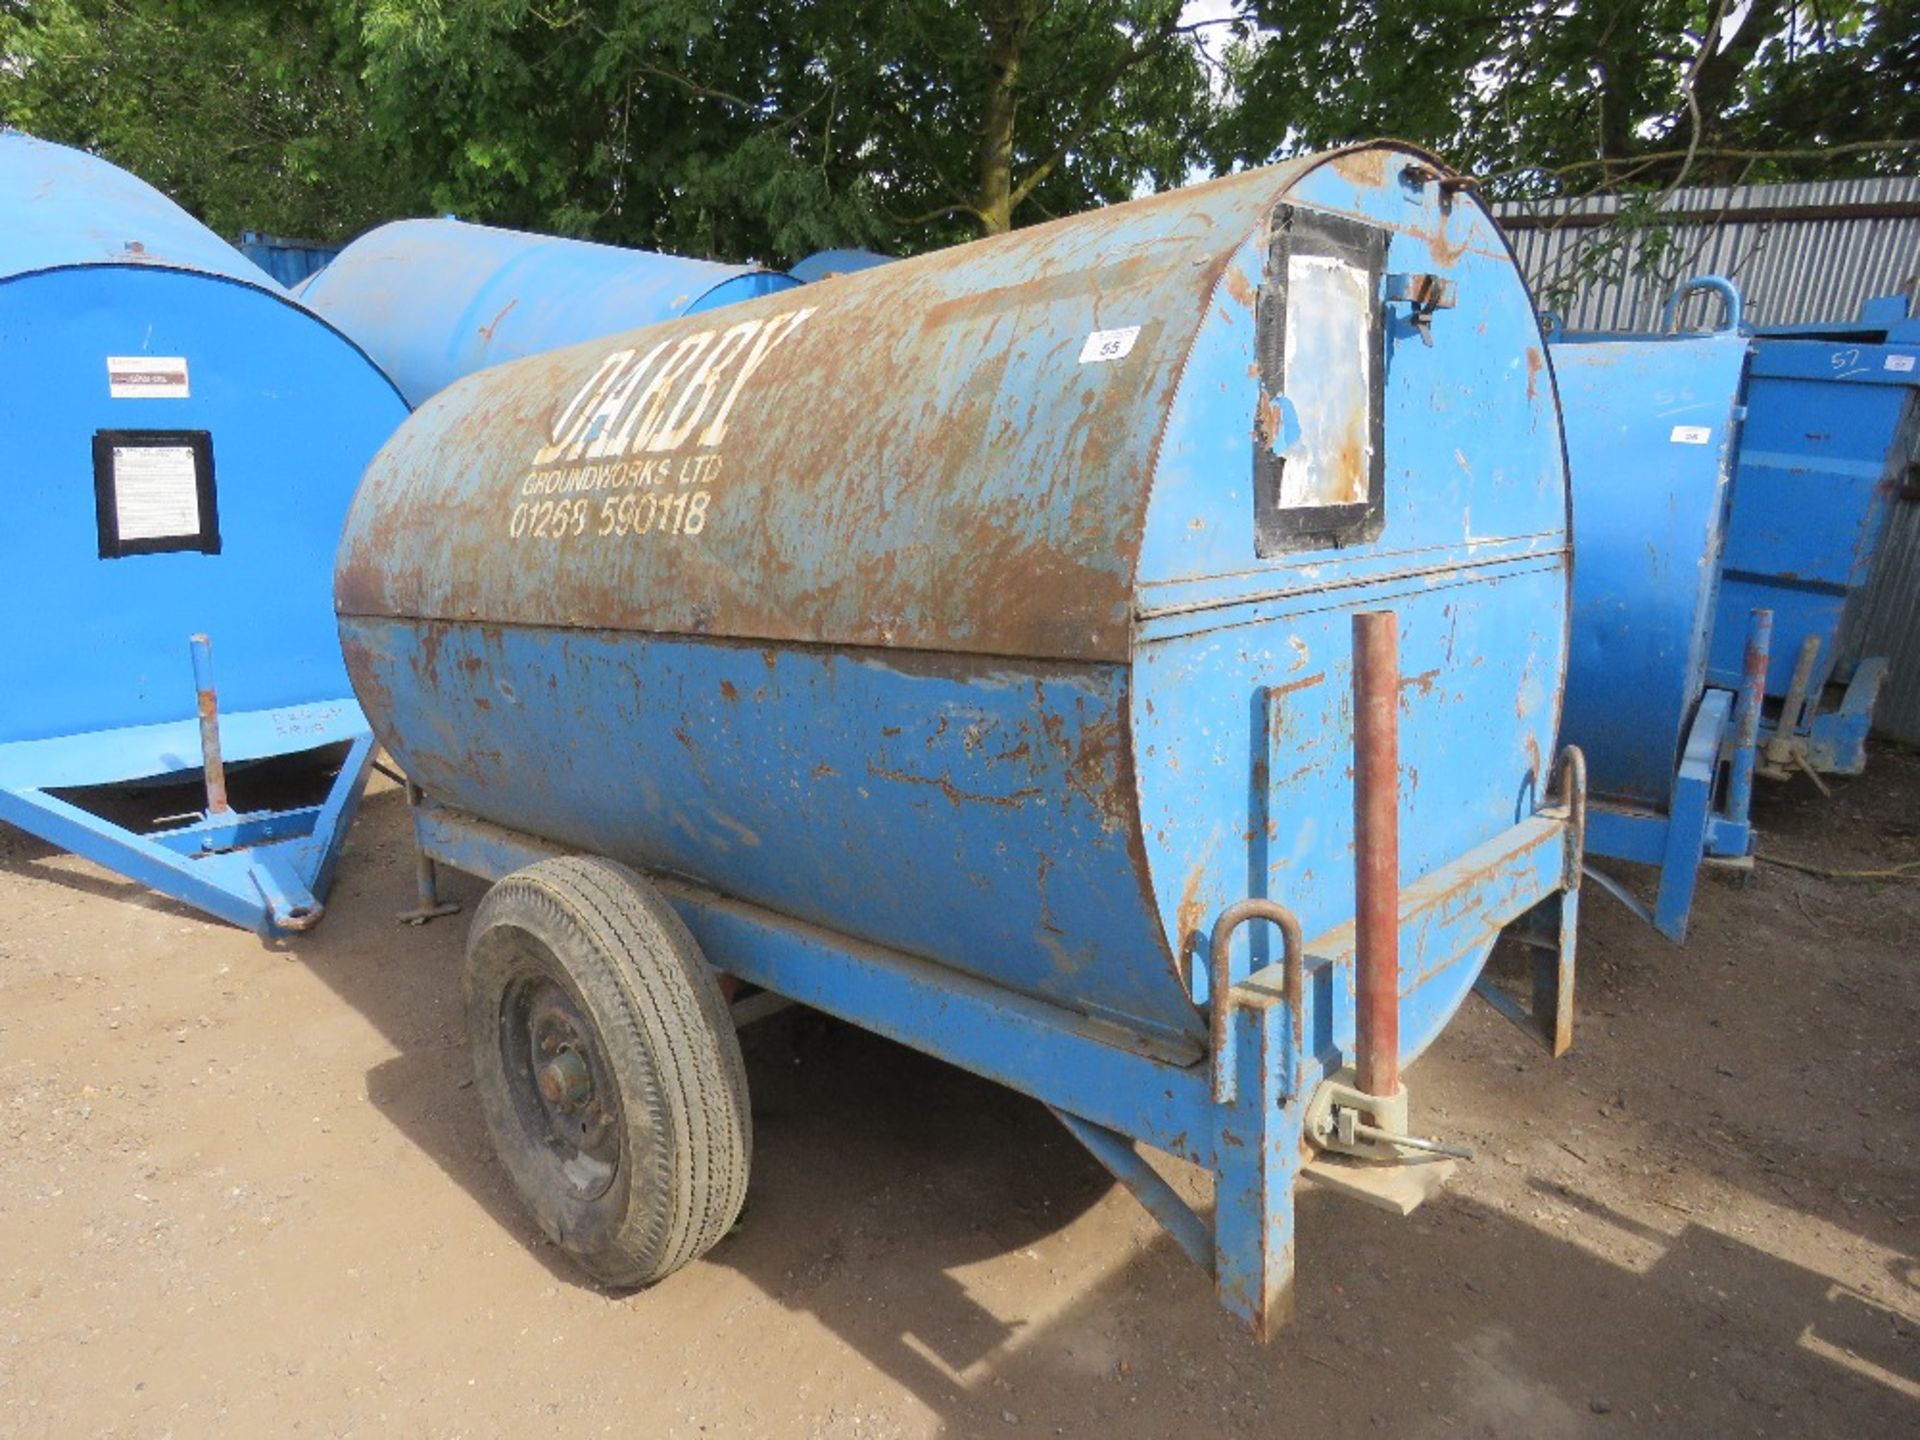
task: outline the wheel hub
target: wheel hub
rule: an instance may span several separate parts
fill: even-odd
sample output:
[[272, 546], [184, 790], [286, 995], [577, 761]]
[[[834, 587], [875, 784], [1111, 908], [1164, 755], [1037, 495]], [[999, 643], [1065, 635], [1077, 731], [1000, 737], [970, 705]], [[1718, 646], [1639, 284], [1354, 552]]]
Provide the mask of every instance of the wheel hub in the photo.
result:
[[578, 1051], [569, 1048], [562, 1050], [538, 1070], [537, 1081], [542, 1096], [550, 1104], [568, 1114], [577, 1110], [592, 1100], [594, 1091], [591, 1069]]
[[597, 1033], [575, 997], [550, 975], [535, 972], [511, 987], [503, 1005], [501, 1042], [508, 1075], [517, 1075], [520, 1091], [517, 1103], [527, 1133], [545, 1147], [565, 1184], [581, 1199], [594, 1199], [613, 1183], [621, 1158], [618, 1095], [610, 1080]]

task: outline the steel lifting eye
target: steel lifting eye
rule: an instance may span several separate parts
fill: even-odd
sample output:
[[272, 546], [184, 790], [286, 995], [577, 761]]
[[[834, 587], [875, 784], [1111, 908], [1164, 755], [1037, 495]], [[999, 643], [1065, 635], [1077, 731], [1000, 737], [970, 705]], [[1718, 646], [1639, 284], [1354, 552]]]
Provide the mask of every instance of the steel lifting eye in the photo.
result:
[[1385, 297], [1389, 303], [1407, 303], [1410, 307], [1410, 322], [1420, 334], [1425, 346], [1432, 347], [1431, 316], [1439, 309], [1452, 308], [1456, 301], [1456, 287], [1453, 281], [1436, 274], [1422, 273], [1391, 273], [1386, 278]]

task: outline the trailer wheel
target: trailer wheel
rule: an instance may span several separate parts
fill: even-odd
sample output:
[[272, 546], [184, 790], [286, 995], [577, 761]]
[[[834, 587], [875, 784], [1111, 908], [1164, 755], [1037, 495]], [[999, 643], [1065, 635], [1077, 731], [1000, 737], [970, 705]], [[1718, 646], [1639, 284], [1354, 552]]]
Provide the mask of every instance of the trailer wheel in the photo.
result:
[[652, 885], [628, 868], [597, 857], [567, 857], [540, 862], [507, 876], [487, 893], [477, 911], [467, 947], [466, 1012], [478, 1094], [497, 1154], [542, 1230], [604, 1285], [649, 1285], [696, 1259], [729, 1231], [745, 1200], [751, 1140], [745, 1074], [738, 1042], [715, 976], [680, 919]]

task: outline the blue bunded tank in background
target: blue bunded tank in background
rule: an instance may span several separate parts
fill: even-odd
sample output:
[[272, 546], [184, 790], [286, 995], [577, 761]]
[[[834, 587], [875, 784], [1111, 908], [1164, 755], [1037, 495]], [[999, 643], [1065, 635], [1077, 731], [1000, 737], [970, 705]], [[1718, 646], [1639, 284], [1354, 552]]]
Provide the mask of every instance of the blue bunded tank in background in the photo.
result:
[[[424, 793], [417, 826], [427, 856], [492, 878], [561, 850], [606, 855], [653, 874], [718, 967], [1040, 1096], [1215, 1275], [1223, 1304], [1267, 1327], [1291, 1295], [1292, 1187], [1309, 1148], [1335, 1184], [1353, 1184], [1333, 1114], [1389, 1114], [1351, 1089], [1361, 1039], [1392, 1021], [1395, 1057], [1422, 1052], [1473, 988], [1498, 934], [1523, 916], [1538, 927], [1531, 1016], [1557, 1049], [1567, 1041], [1582, 793], [1577, 762], [1554, 766], [1569, 617], [1568, 499], [1558, 406], [1525, 283], [1481, 202], [1428, 156], [1378, 144], [1243, 174], [499, 366], [429, 399], [370, 467], [344, 533], [335, 593], [349, 666], [376, 730]], [[1356, 742], [1356, 617], [1385, 610], [1397, 618], [1400, 683], [1383, 680], [1367, 715], [1398, 716], [1398, 755]], [[1219, 1208], [1203, 1221], [1138, 1159], [1140, 1139], [1214, 1171]], [[1375, 775], [1398, 850], [1356, 843], [1356, 775]], [[1305, 965], [1265, 926], [1238, 927], [1246, 900], [1298, 917]], [[1369, 989], [1357, 926], [1400, 956], [1387, 989]]]
[[[1587, 854], [1654, 865], [1659, 871], [1658, 891], [1650, 912], [1602, 871], [1596, 878], [1671, 939], [1683, 940], [1699, 868], [1709, 855], [1736, 861], [1749, 853], [1748, 816], [1756, 694], [1741, 709], [1739, 683], [1708, 685], [1708, 656], [1721, 589], [1721, 566], [1750, 338], [1739, 322], [1737, 294], [1728, 286], [1729, 324], [1717, 332], [1626, 335], [1595, 333], [1556, 335], [1550, 348], [1562, 402], [1574, 496], [1575, 571], [1571, 654], [1562, 737], [1586, 754], [1590, 795]], [[1766, 644], [1764, 616], [1754, 643]]]
[[[351, 495], [369, 458], [407, 414], [402, 397], [360, 350], [179, 207], [128, 173], [81, 151], [0, 132], [0, 428], [10, 447], [15, 500], [0, 548], [16, 615], [0, 634], [0, 818], [234, 922], [273, 932], [312, 924], [371, 755], [371, 739], [341, 662], [329, 597], [332, 556]], [[158, 829], [125, 820], [106, 788], [204, 777], [208, 794], [186, 802], [201, 819]], [[298, 805], [243, 804], [266, 759], [301, 755], [309, 762]]]
[[[1551, 348], [1563, 399], [1575, 498], [1576, 567], [1573, 644], [1563, 737], [1586, 753], [1593, 798], [1587, 836], [1588, 854], [1657, 866], [1659, 891], [1647, 919], [1674, 940], [1683, 939], [1698, 870], [1704, 862], [1751, 863], [1751, 777], [1795, 768], [1858, 774], [1885, 659], [1861, 655], [1855, 617], [1887, 515], [1915, 447], [1915, 364], [1920, 332], [1900, 299], [1870, 302], [1858, 323], [1756, 332], [1745, 324], [1741, 296], [1731, 280], [1710, 276], [1687, 281], [1667, 304], [1661, 334], [1585, 333], [1556, 336]], [[1724, 311], [1717, 331], [1679, 331], [1679, 310], [1693, 294], [1716, 296]], [[1636, 910], [1640, 905], [1602, 874], [1606, 886]]]
[[459, 378], [489, 366], [631, 328], [792, 288], [798, 282], [777, 272], [441, 219], [404, 220], [382, 225], [355, 240], [301, 287], [301, 300], [364, 346], [415, 406]]

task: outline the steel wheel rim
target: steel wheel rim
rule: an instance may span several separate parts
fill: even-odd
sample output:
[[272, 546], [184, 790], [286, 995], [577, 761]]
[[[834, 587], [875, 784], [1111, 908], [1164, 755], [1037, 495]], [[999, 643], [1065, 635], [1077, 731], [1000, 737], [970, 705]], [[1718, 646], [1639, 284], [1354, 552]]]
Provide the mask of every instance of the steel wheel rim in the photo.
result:
[[541, 947], [529, 946], [526, 962], [503, 990], [499, 1019], [500, 1056], [515, 1117], [527, 1139], [546, 1160], [570, 1196], [582, 1202], [593, 1202], [613, 1188], [625, 1159], [620, 1099], [600, 1036], [584, 1006]]

